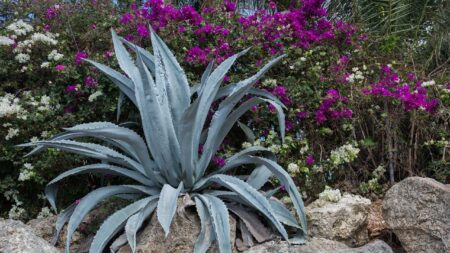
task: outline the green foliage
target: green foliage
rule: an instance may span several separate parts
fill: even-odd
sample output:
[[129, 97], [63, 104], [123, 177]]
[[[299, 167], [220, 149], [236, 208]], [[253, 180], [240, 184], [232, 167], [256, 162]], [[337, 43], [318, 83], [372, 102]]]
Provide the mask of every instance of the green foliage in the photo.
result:
[[[75, 207], [69, 207], [60, 216], [61, 224], [68, 222], [66, 252], [69, 252], [71, 237], [85, 216], [100, 202], [113, 196], [120, 196], [134, 199], [133, 203], [111, 215], [99, 229], [92, 243], [90, 252], [102, 252], [109, 241], [124, 228], [130, 245], [134, 253], [136, 242], [136, 234], [145, 219], [156, 209], [158, 219], [167, 236], [172, 220], [177, 208], [177, 200], [181, 195], [192, 196], [196, 202], [202, 221], [211, 219], [210, 223], [202, 222], [202, 231], [196, 245], [195, 252], [205, 252], [215, 239], [218, 243], [220, 252], [231, 252], [227, 204], [235, 203], [257, 210], [288, 241], [289, 237], [283, 223], [298, 229], [297, 241], [299, 235], [306, 236], [307, 227], [302, 199], [293, 181], [285, 170], [274, 161], [274, 157], [268, 149], [256, 146], [245, 149], [233, 155], [226, 160], [225, 166], [218, 170], [207, 170], [211, 159], [230, 130], [240, 117], [253, 106], [262, 103], [270, 103], [276, 108], [279, 115], [280, 133], [284, 140], [284, 120], [283, 105], [269, 93], [252, 87], [268, 69], [285, 56], [280, 56], [269, 62], [252, 77], [224, 87], [220, 87], [222, 80], [233, 64], [246, 50], [225, 60], [213, 70], [211, 65], [205, 72], [199, 85], [191, 90], [184, 72], [166, 45], [155, 33], [151, 33], [153, 55], [119, 37], [113, 30], [112, 34], [116, 56], [119, 64], [126, 76], [104, 65], [88, 60], [108, 76], [111, 80], [138, 108], [145, 140], [132, 130], [107, 122], [97, 122], [77, 125], [50, 139], [21, 145], [22, 147], [37, 146], [28, 155], [39, 153], [45, 148], [54, 148], [99, 160], [101, 163], [87, 165], [66, 171], [51, 181], [46, 188], [46, 196], [52, 206], [56, 210], [56, 196], [58, 184], [66, 177], [89, 173], [111, 174], [130, 178], [138, 184], [107, 186], [96, 189], [84, 196]], [[283, 184], [291, 198], [300, 221], [300, 226], [292, 215], [287, 216], [290, 222], [286, 223], [285, 218], [281, 218], [267, 196], [258, 191], [268, 180], [272, 174]], [[259, 165], [251, 172], [240, 176], [246, 181], [224, 174], [243, 165]], [[101, 141], [103, 145], [72, 140], [89, 136]], [[210, 122], [206, 121], [211, 105], [215, 102], [220, 103]], [[137, 54], [136, 60], [126, 51], [125, 44]], [[255, 95], [241, 104], [236, 104], [248, 94]], [[197, 152], [201, 144], [205, 147], [202, 155]], [[268, 158], [256, 155], [265, 154]], [[195, 95], [191, 103], [191, 94]], [[214, 231], [213, 235], [205, 235]]]

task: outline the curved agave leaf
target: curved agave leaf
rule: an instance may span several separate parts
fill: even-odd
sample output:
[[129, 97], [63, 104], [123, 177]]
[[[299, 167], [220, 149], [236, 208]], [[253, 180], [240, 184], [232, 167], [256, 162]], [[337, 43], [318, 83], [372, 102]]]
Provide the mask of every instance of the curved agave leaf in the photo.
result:
[[145, 49], [140, 47], [135, 44], [132, 43], [121, 37], [119, 37], [122, 43], [126, 44], [127, 46], [137, 54], [141, 54], [142, 59], [147, 68], [153, 73], [155, 73], [155, 65], [154, 56], [146, 50]]
[[151, 30], [151, 39], [155, 58], [156, 66], [155, 77], [161, 76], [161, 83], [165, 84], [165, 89], [166, 89], [172, 115], [176, 130], [184, 112], [190, 106], [190, 91], [187, 78], [183, 70], [170, 50], [157, 34]]
[[122, 149], [127, 150], [127, 153], [136, 154], [138, 160], [144, 165], [146, 175], [151, 177], [155, 177], [153, 171], [156, 167], [155, 163], [151, 160], [149, 155], [147, 151], [147, 146], [142, 138], [135, 132], [129, 128], [121, 127], [117, 125], [107, 122], [108, 123], [100, 122], [92, 122], [94, 123], [89, 123], [77, 125], [73, 127], [64, 129], [70, 132], [79, 132], [84, 133], [90, 136], [98, 138], [106, 138], [109, 140], [120, 141], [118, 145], [123, 145]]
[[298, 229], [302, 229], [301, 228], [298, 224], [296, 219], [291, 213], [282, 203], [277, 200], [270, 198], [269, 201], [271, 205], [278, 220], [279, 220], [284, 224]]
[[107, 244], [124, 226], [129, 217], [138, 212], [147, 204], [152, 197], [147, 197], [131, 204], [121, 209], [108, 217], [100, 227], [95, 236], [92, 242], [89, 252], [92, 253], [98, 253], [103, 251]]
[[195, 196], [195, 200], [197, 212], [200, 219], [201, 226], [201, 230], [194, 246], [194, 253], [206, 253], [210, 247], [215, 238], [213, 233], [212, 216], [209, 211], [205, 204], [204, 204], [200, 198], [196, 197]]
[[120, 90], [124, 94], [136, 105], [136, 99], [134, 93], [134, 85], [132, 81], [128, 78], [117, 71], [107, 66], [97, 62], [87, 59], [82, 59], [85, 61], [93, 65], [94, 66], [106, 75]]
[[203, 195], [197, 195], [197, 198], [201, 199], [201, 200], [207, 208], [211, 218], [212, 218], [212, 224], [214, 231], [219, 250], [220, 253], [232, 253], [231, 247], [230, 230], [229, 219], [229, 215], [226, 206], [223, 201], [216, 197], [209, 195], [205, 194]]
[[142, 61], [142, 57], [138, 53], [138, 67], [140, 75], [132, 78], [135, 84], [135, 93], [137, 100], [144, 132], [151, 153], [161, 171], [170, 184], [176, 185], [180, 166], [179, 162], [180, 156], [180, 147], [175, 132], [169, 109], [167, 105], [167, 95], [162, 92], [157, 86], [148, 70], [144, 65]]
[[288, 236], [286, 231], [282, 224], [277, 220], [269, 202], [263, 195], [249, 185], [243, 181], [237, 178], [231, 176], [225, 175], [220, 174], [211, 176], [197, 183], [194, 190], [199, 190], [207, 186], [212, 183], [216, 183], [236, 193], [250, 205], [255, 208], [269, 220], [280, 233], [285, 240], [288, 240]]
[[34, 143], [24, 144], [20, 146], [40, 146], [51, 147], [60, 149], [64, 151], [78, 154], [114, 163], [136, 170], [140, 172], [145, 175], [145, 170], [143, 166], [134, 160], [117, 152], [114, 150], [104, 146], [98, 144], [88, 143], [79, 142], [70, 140], [60, 140], [56, 141], [39, 141]]
[[247, 141], [253, 144], [256, 138], [256, 137], [253, 131], [246, 125], [238, 121], [238, 125], [244, 133], [247, 138]]
[[262, 224], [259, 220], [259, 217], [254, 213], [250, 211], [239, 205], [233, 204], [228, 204], [227, 206], [229, 210], [238, 216], [244, 223], [247, 228], [256, 240], [260, 243], [271, 239], [272, 238], [272, 234], [269, 229]]
[[[82, 174], [91, 173], [97, 173], [117, 175], [128, 177], [146, 186], [153, 186], [156, 184], [144, 176], [140, 173], [127, 169], [107, 164], [98, 163], [100, 164], [92, 164], [75, 168], [65, 172], [59, 175], [47, 184], [45, 191], [46, 196], [52, 207], [56, 210], [56, 196], [59, 182], [65, 178], [71, 176]], [[154, 195], [160, 191], [155, 189]]]
[[88, 213], [100, 202], [112, 196], [122, 194], [146, 193], [147, 191], [146, 187], [135, 185], [122, 185], [120, 186], [108, 186], [97, 189], [89, 193], [84, 197], [80, 201], [76, 207], [69, 221], [67, 229], [67, 234], [66, 247], [65, 252], [69, 253], [70, 249], [70, 244], [72, 236], [76, 229]]
[[[251, 108], [253, 105], [247, 109], [247, 105], [252, 103], [251, 102], [245, 103], [237, 108], [230, 116], [228, 116], [236, 105], [249, 91], [254, 83], [260, 79], [270, 68], [283, 58], [286, 56], [282, 55], [272, 60], [251, 77], [238, 83], [228, 96], [220, 104], [218, 109], [214, 114], [208, 132], [208, 136], [205, 145], [205, 151], [201, 158], [199, 166], [199, 172], [196, 177], [202, 177], [212, 157], [223, 140], [239, 117]], [[282, 115], [279, 119], [283, 120], [280, 124], [280, 132], [284, 141], [284, 115], [282, 109], [277, 111], [280, 116], [280, 110]], [[281, 106], [270, 100], [261, 99], [261, 102], [266, 101], [273, 104], [275, 108], [279, 109]], [[250, 101], [256, 101], [254, 98]]]
[[196, 164], [198, 157], [198, 152], [199, 142], [202, 130], [205, 124], [206, 119], [212, 103], [222, 81], [224, 77], [236, 60], [239, 57], [248, 51], [248, 49], [230, 57], [221, 63], [211, 74], [206, 81], [205, 89], [202, 90], [201, 94], [189, 107], [185, 112], [181, 121], [180, 132], [180, 140], [182, 152], [181, 155], [182, 159], [181, 160], [184, 170], [185, 180], [185, 185], [188, 189], [193, 186], [195, 174], [199, 174], [194, 172], [198, 166]]
[[157, 210], [157, 216], [158, 220], [162, 227], [165, 232], [166, 238], [169, 233], [171, 223], [177, 209], [177, 200], [180, 193], [183, 189], [183, 182], [181, 182], [177, 189], [173, 188], [173, 187], [167, 184], [164, 185], [161, 191], [160, 196], [158, 203]]
[[131, 56], [124, 46], [120, 39], [120, 38], [113, 29], [111, 29], [112, 39], [115, 52], [120, 68], [132, 79], [138, 72], [138, 71], [134, 62]]
[[[69, 220], [75, 209], [76, 205], [76, 203], [72, 203], [72, 204], [65, 208], [58, 216], [57, 221], [56, 219], [55, 229], [56, 231], [54, 236], [51, 241], [51, 244], [55, 246], [59, 238], [59, 236], [64, 226]], [[54, 208], [55, 210], [57, 209], [55, 208]]]
[[303, 201], [300, 194], [297, 189], [292, 179], [286, 171], [279, 165], [275, 162], [271, 160], [265, 158], [254, 156], [248, 155], [244, 155], [241, 157], [233, 160], [226, 166], [231, 169], [235, 163], [237, 167], [243, 164], [258, 164], [266, 166], [281, 182], [285, 186], [286, 190], [289, 194], [298, 215], [300, 219], [300, 223], [304, 234], [307, 235], [307, 224], [304, 207]]
[[135, 252], [136, 246], [136, 238], [137, 232], [141, 227], [144, 221], [152, 214], [156, 207], [158, 202], [159, 195], [155, 196], [150, 197], [148, 201], [144, 207], [137, 213], [131, 216], [128, 220], [125, 226], [125, 229], [126, 239], [128, 242], [133, 253]]
[[[278, 99], [278, 97], [267, 91], [262, 89], [251, 87], [248, 92], [249, 95], [253, 95], [265, 98], [273, 101], [281, 106], [285, 109], [287, 109], [283, 103]], [[215, 100], [228, 96], [238, 88], [236, 87], [240, 84], [239, 83], [235, 84], [231, 84], [227, 86], [220, 89], [217, 94]]]

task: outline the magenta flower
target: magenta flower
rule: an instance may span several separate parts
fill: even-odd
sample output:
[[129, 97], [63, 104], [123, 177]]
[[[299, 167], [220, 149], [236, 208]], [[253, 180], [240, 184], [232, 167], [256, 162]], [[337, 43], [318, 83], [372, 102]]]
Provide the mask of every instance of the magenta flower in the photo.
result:
[[114, 55], [114, 53], [108, 50], [104, 52], [103, 56], [105, 59], [109, 59], [110, 58]]
[[296, 113], [297, 118], [301, 119], [306, 118], [309, 114], [309, 112], [305, 111], [301, 111]]
[[124, 36], [124, 39], [128, 41], [133, 41], [134, 40], [134, 36], [130, 34], [128, 34]]
[[137, 25], [137, 32], [140, 36], [146, 38], [144, 37], [149, 37], [149, 31], [146, 26], [145, 24], [140, 23], [138, 24]]
[[231, 1], [232, 0], [225, 0], [224, 3], [225, 10], [228, 12], [233, 12], [235, 11], [237, 7], [236, 3]]
[[55, 68], [56, 70], [61, 72], [65, 70], [66, 68], [66, 66], [62, 64], [59, 64], [55, 66]]
[[77, 90], [77, 86], [75, 85], [67, 85], [66, 90], [66, 92], [70, 92], [68, 93], [75, 92]]
[[75, 62], [78, 66], [79, 65], [82, 63], [82, 59], [84, 59], [88, 57], [88, 54], [84, 51], [78, 51], [75, 55]]
[[85, 85], [88, 87], [95, 87], [97, 86], [97, 82], [94, 78], [90, 76], [86, 76], [84, 80]]
[[133, 15], [129, 13], [126, 13], [122, 15], [120, 19], [120, 23], [125, 25], [126, 24], [130, 23], [133, 19], [134, 17]]
[[51, 28], [50, 25], [46, 24], [45, 24], [43, 28], [43, 29], [45, 32], [49, 32]]
[[51, 7], [47, 9], [46, 12], [46, 16], [48, 19], [52, 19], [56, 17], [57, 15], [56, 11], [54, 7]]
[[312, 154], [310, 154], [306, 157], [305, 162], [305, 164], [309, 166], [313, 165], [315, 162], [314, 158]]
[[76, 199], [75, 202], [76, 205], [80, 205], [79, 204], [81, 200], [80, 199]]
[[213, 163], [218, 166], [221, 167], [223, 167], [225, 164], [225, 159], [223, 157], [215, 156], [212, 159]]

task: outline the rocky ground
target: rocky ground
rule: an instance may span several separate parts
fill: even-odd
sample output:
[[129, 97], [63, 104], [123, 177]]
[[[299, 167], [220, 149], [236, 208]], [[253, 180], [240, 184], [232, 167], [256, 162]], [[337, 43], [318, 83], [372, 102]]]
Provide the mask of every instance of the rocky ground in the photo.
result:
[[[428, 178], [411, 177], [399, 182], [390, 189], [383, 200], [373, 202], [360, 196], [345, 194], [337, 201], [332, 202], [319, 199], [307, 206], [310, 239], [303, 245], [290, 245], [276, 238], [242, 251], [246, 253], [283, 253], [287, 252], [310, 253], [435, 253], [450, 252], [450, 187]], [[49, 243], [53, 239], [55, 217], [31, 220], [26, 225], [19, 221], [9, 220], [0, 220], [0, 253], [45, 253], [62, 252], [65, 238], [64, 231], [55, 247]], [[161, 253], [166, 252], [177, 253], [192, 252], [192, 248], [200, 228], [198, 217], [193, 213], [188, 212], [187, 216], [177, 215], [174, 220], [169, 237], [165, 238], [162, 229], [154, 217], [149, 222], [140, 235], [138, 241], [137, 252], [144, 253]], [[77, 233], [73, 236], [71, 252], [80, 253], [88, 252], [93, 234]], [[127, 253], [131, 251], [123, 237], [119, 237], [111, 247], [112, 252]], [[86, 219], [85, 223], [91, 223], [96, 219], [105, 219], [101, 212], [95, 212]], [[233, 241], [236, 236], [236, 222], [231, 222]], [[391, 247], [397, 238], [401, 249]], [[216, 247], [212, 247], [208, 252], [218, 252]], [[234, 247], [233, 252], [240, 252]]]

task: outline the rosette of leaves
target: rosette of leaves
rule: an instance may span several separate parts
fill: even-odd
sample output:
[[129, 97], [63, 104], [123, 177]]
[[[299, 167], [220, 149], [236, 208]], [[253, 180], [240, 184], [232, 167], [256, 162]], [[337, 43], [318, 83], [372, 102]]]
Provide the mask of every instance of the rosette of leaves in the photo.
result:
[[[194, 252], [206, 252], [215, 240], [221, 253], [231, 252], [228, 209], [238, 217], [243, 241], [250, 245], [254, 237], [259, 242], [270, 239], [270, 231], [278, 232], [283, 238], [293, 243], [302, 241], [306, 235], [306, 220], [301, 196], [289, 175], [275, 160], [274, 155], [267, 149], [255, 146], [245, 149], [229, 157], [224, 166], [216, 170], [207, 170], [209, 163], [228, 133], [242, 115], [254, 106], [263, 103], [271, 103], [277, 111], [281, 135], [284, 139], [284, 116], [282, 103], [269, 92], [252, 87], [258, 79], [284, 56], [277, 57], [269, 62], [253, 76], [236, 83], [221, 87], [222, 80], [235, 61], [249, 50], [231, 56], [213, 69], [213, 64], [209, 65], [203, 75], [199, 84], [190, 87], [183, 70], [165, 43], [152, 31], [151, 36], [153, 55], [112, 32], [115, 54], [124, 74], [99, 63], [87, 60], [110, 78], [139, 110], [144, 138], [130, 129], [108, 122], [97, 122], [77, 125], [48, 140], [25, 144], [20, 146], [36, 146], [28, 155], [37, 153], [46, 148], [53, 148], [97, 159], [101, 162], [72, 169], [62, 173], [47, 185], [45, 192], [52, 207], [56, 210], [56, 196], [59, 182], [67, 177], [87, 173], [113, 174], [129, 178], [137, 183], [130, 185], [112, 185], [99, 188], [87, 194], [79, 202], [68, 207], [60, 214], [56, 224], [57, 233], [55, 243], [63, 226], [68, 222], [66, 252], [68, 252], [72, 235], [85, 216], [102, 201], [113, 196], [117, 196], [134, 200], [131, 204], [116, 212], [106, 219], [93, 240], [90, 252], [100, 252], [123, 230], [133, 253], [136, 248], [136, 234], [154, 211], [167, 237], [171, 223], [177, 209], [177, 199], [183, 196], [193, 199], [201, 222], [201, 231], [194, 247]], [[278, 201], [271, 196], [273, 191], [264, 192], [260, 189], [274, 175], [284, 186], [291, 199], [299, 220]], [[243, 165], [256, 165], [244, 175], [237, 177], [228, 175], [231, 170]], [[76, 141], [83, 136], [99, 139], [105, 145]], [[211, 120], [207, 117], [213, 103], [219, 104]], [[297, 231], [293, 237], [288, 236], [288, 231]], [[202, 154], [198, 152], [200, 144], [204, 146]], [[262, 220], [269, 224], [271, 229], [263, 225]], [[250, 130], [241, 125], [245, 133]], [[127, 46], [134, 54], [129, 53]]]

